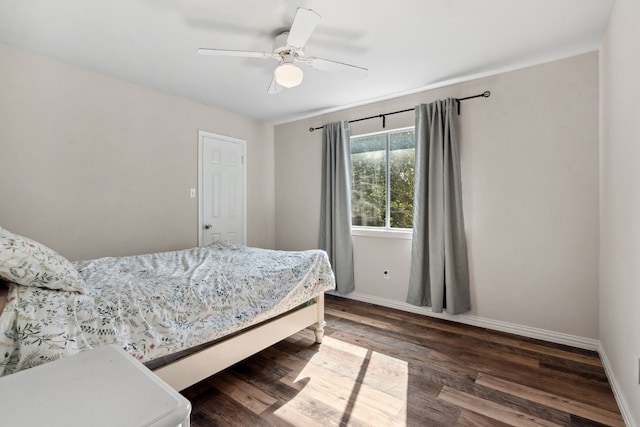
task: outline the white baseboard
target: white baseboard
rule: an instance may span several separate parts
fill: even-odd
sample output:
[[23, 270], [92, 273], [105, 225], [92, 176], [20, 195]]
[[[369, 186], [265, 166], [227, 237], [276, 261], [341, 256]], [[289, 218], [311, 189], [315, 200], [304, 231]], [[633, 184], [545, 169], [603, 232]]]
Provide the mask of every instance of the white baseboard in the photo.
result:
[[429, 307], [419, 307], [403, 302], [354, 292], [344, 295], [328, 292], [337, 296], [405, 311], [453, 321], [474, 326], [505, 332], [527, 337], [556, 343], [584, 349], [597, 351], [600, 347], [599, 340], [592, 339], [573, 335], [516, 324], [470, 315], [463, 314], [457, 315], [451, 315], [444, 313], [433, 313]]
[[602, 361], [605, 372], [611, 386], [615, 398], [622, 415], [624, 422], [627, 427], [638, 427], [638, 424], [634, 420], [627, 401], [622, 393], [619, 385], [613, 372], [609, 361], [603, 347], [599, 344], [598, 352]]

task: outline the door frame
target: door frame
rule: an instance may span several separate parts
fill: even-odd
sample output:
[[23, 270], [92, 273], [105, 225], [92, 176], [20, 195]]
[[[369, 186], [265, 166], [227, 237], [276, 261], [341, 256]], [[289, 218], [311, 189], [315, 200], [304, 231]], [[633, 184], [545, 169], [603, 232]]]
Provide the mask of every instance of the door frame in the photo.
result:
[[203, 222], [203, 187], [203, 146], [205, 137], [216, 139], [221, 141], [239, 144], [242, 148], [242, 163], [244, 171], [243, 175], [242, 198], [243, 232], [242, 243], [246, 245], [247, 239], [247, 149], [247, 144], [246, 140], [210, 132], [198, 129], [198, 219], [197, 223], [198, 229], [198, 246], [202, 246], [204, 225]]

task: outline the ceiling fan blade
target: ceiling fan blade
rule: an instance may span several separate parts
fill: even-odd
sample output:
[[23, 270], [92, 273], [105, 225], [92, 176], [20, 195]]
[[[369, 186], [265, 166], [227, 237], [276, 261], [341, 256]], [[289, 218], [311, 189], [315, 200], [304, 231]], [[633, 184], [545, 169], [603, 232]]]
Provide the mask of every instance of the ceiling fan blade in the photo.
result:
[[296, 48], [302, 49], [317, 26], [321, 18], [317, 13], [309, 9], [298, 8], [295, 15], [287, 40], [287, 44]]
[[283, 88], [283, 87], [276, 82], [275, 77], [274, 77], [271, 82], [267, 93], [270, 94], [276, 94], [281, 92]]
[[244, 51], [238, 50], [215, 49], [201, 48], [197, 49], [197, 53], [202, 55], [221, 56], [245, 57], [254, 58], [275, 58], [280, 59], [279, 55], [277, 55], [271, 52]]
[[313, 68], [331, 72], [346, 72], [358, 77], [366, 77], [368, 74], [368, 69], [336, 61], [329, 60], [320, 58], [311, 57], [299, 61], [305, 63]]

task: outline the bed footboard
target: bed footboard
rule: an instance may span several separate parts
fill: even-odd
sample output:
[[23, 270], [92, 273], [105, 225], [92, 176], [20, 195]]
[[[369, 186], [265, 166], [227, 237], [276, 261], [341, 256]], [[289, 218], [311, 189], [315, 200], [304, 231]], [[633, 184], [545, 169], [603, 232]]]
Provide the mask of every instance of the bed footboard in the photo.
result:
[[324, 333], [324, 293], [315, 298], [313, 303], [305, 307], [276, 318], [240, 334], [231, 337], [200, 351], [170, 363], [154, 370], [154, 373], [178, 391], [182, 390], [262, 350], [298, 332], [311, 326], [315, 327], [316, 342], [321, 343]]

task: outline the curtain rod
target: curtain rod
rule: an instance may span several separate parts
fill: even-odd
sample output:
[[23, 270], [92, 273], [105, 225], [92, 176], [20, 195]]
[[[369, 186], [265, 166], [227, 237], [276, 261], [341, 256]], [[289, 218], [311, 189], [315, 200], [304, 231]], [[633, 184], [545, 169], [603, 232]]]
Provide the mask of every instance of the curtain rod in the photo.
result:
[[[407, 112], [415, 110], [416, 107], [382, 114], [381, 114], [348, 121], [348, 123], [352, 123], [366, 120], [378, 118], [382, 118], [382, 127], [385, 128], [386, 122], [386, 116]], [[463, 101], [476, 98], [483, 97], [488, 98], [492, 92], [488, 91], [483, 92], [483, 93], [475, 95], [462, 98], [457, 98], [457, 101]], [[322, 129], [323, 125], [319, 127], [310, 127], [309, 130], [311, 132]], [[460, 106], [458, 103], [458, 114], [460, 114]]]

